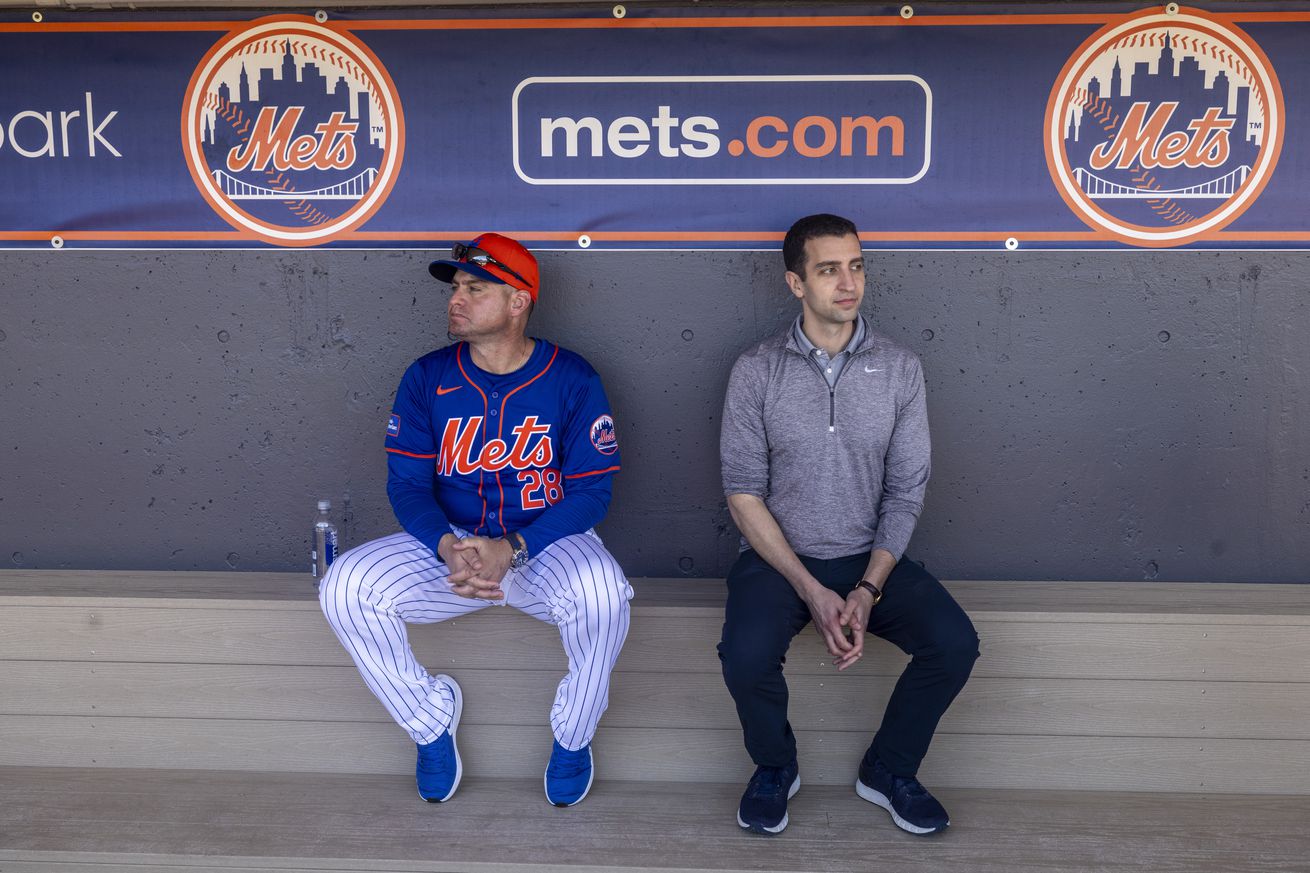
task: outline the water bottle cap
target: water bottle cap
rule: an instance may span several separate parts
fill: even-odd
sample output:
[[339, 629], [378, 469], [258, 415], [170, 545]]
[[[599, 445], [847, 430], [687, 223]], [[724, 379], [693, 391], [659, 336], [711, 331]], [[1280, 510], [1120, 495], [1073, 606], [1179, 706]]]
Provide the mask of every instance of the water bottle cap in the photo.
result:
[[331, 506], [330, 500], [323, 499], [318, 501], [317, 507], [319, 511], [326, 511], [330, 510]]

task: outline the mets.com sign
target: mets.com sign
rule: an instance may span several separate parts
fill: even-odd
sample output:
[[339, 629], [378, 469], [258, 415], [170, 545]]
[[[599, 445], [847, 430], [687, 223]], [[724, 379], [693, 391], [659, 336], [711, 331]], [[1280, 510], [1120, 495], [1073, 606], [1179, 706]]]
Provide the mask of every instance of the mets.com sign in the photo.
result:
[[638, 10], [620, 20], [605, 10], [521, 14], [454, 11], [343, 19], [282, 14], [235, 22], [228, 17], [47, 13], [42, 20], [0, 15], [0, 188], [0, 247], [439, 247], [487, 228], [512, 234], [537, 247], [774, 248], [795, 216], [824, 210], [854, 217], [870, 247], [923, 248], [1305, 248], [1310, 240], [1310, 163], [1284, 158], [1310, 153], [1310, 13], [1247, 4], [1223, 14], [1169, 4], [1116, 15], [1060, 4], [1014, 14], [981, 3], [974, 15], [794, 15], [794, 9]]

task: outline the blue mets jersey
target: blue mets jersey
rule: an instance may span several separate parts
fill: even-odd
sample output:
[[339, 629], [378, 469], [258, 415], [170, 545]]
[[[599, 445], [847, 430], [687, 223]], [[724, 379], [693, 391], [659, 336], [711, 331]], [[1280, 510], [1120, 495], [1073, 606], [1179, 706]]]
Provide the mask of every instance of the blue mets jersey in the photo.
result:
[[403, 376], [387, 426], [388, 494], [402, 528], [433, 550], [453, 525], [480, 536], [499, 537], [517, 530], [533, 555], [559, 538], [588, 530], [602, 519], [609, 505], [612, 475], [620, 466], [613, 418], [599, 376], [582, 357], [546, 341], [538, 340], [526, 364], [513, 373], [498, 375], [480, 370], [472, 361], [468, 345], [461, 342], [430, 353], [413, 363]]

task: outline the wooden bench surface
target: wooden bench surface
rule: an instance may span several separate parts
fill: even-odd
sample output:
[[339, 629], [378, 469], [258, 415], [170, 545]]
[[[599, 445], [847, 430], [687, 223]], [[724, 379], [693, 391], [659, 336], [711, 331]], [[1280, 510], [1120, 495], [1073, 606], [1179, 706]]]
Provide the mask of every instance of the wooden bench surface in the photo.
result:
[[[947, 587], [970, 615], [979, 612], [1019, 614], [1048, 613], [1099, 613], [1168, 616], [1224, 615], [1243, 616], [1310, 617], [1310, 585], [1153, 582], [945, 581]], [[315, 594], [311, 577], [296, 573], [45, 570], [0, 570], [0, 598], [50, 598], [89, 597], [113, 599], [155, 598], [189, 600], [313, 601]], [[721, 609], [726, 592], [721, 579], [633, 578], [635, 607], [666, 609]]]
[[[938, 786], [1294, 794], [1310, 793], [1310, 680], [1310, 589], [1304, 586], [1141, 583], [949, 582], [981, 632], [983, 653], [971, 680], [943, 721], [923, 773]], [[0, 576], [0, 764], [267, 770], [401, 775], [412, 769], [412, 747], [368, 692], [318, 610], [310, 580], [303, 574], [10, 571]], [[597, 741], [604, 780], [732, 781], [750, 770], [714, 650], [722, 623], [722, 580], [637, 579], [632, 630], [616, 669], [611, 704]], [[410, 626], [410, 640], [424, 665], [454, 674], [465, 688], [469, 762], [486, 777], [509, 778], [538, 765], [550, 743], [545, 717], [565, 661], [554, 628], [511, 610], [493, 609], [433, 626]], [[793, 644], [786, 666], [794, 719], [810, 784], [846, 784], [907, 657], [884, 641], [870, 639], [862, 663], [838, 675], [813, 632], [804, 632]]]
[[900, 873], [1086, 873], [1092, 871], [1171, 873], [1304, 873], [1306, 860], [1305, 822], [1310, 816], [1310, 798], [958, 789], [937, 792], [953, 817], [951, 829], [929, 839], [896, 831], [883, 811], [855, 797], [851, 787], [805, 785], [789, 806], [790, 826], [781, 836], [765, 838], [744, 833], [734, 821], [741, 784], [599, 782], [583, 805], [561, 811], [544, 803], [539, 777], [496, 781], [470, 773], [452, 801], [439, 805], [419, 802], [409, 781], [385, 776], [54, 768], [0, 768], [0, 869], [8, 873], [66, 873], [70, 870], [252, 873], [277, 870], [503, 873], [734, 871], [896, 871]]

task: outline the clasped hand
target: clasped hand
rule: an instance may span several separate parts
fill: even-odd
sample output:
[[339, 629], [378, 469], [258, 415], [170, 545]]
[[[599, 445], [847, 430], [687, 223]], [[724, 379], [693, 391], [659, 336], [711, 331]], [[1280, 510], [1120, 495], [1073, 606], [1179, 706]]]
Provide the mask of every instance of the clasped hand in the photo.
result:
[[442, 559], [447, 563], [451, 571], [448, 581], [453, 592], [462, 597], [487, 600], [502, 600], [504, 596], [501, 585], [513, 557], [513, 547], [505, 540], [474, 536], [458, 539], [452, 535], [450, 540], [444, 539], [440, 549]]
[[871, 597], [862, 588], [857, 588], [845, 599], [828, 588], [817, 584], [805, 598], [809, 607], [814, 625], [822, 638], [836, 668], [841, 671], [852, 665], [862, 656], [866, 629], [871, 608]]

